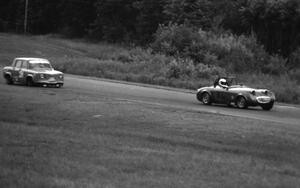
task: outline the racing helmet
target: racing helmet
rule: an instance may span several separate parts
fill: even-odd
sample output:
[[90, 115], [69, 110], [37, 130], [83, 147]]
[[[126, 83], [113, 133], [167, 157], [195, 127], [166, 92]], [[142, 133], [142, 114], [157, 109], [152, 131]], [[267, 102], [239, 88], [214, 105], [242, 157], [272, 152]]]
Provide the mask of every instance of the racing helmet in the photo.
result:
[[227, 79], [221, 78], [218, 83], [220, 87], [221, 86], [224, 87], [228, 87], [228, 84], [226, 80]]

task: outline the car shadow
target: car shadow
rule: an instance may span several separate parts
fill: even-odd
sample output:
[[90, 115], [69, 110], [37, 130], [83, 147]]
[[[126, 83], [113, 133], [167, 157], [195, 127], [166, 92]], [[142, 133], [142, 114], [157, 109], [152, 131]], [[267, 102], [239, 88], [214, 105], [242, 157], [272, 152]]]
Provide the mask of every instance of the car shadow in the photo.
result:
[[198, 105], [205, 106], [212, 108], [216, 108], [229, 109], [237, 110], [241, 111], [239, 110], [248, 111], [260, 111], [269, 112], [265, 110], [264, 110], [259, 106], [250, 106], [245, 109], [240, 109], [238, 108], [234, 105], [218, 104], [214, 104], [214, 103], [210, 105], [205, 105], [201, 103], [198, 103]]
[[30, 88], [50, 88], [61, 89], [64, 87], [57, 87], [54, 85], [50, 85], [44, 86], [40, 84], [36, 84], [32, 86], [28, 86], [21, 83], [7, 84], [4, 82], [1, 83], [4, 85], [10, 86], [14, 87], [13, 86], [17, 87]]

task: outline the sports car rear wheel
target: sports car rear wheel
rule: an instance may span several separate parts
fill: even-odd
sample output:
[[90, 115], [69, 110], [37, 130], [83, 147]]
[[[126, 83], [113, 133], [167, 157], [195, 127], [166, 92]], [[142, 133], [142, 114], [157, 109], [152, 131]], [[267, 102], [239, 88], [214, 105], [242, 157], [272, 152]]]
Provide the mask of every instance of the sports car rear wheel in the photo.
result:
[[236, 106], [241, 109], [246, 109], [247, 107], [247, 102], [245, 98], [241, 96], [237, 98], [236, 102]]
[[210, 105], [211, 103], [211, 99], [210, 95], [206, 92], [205, 91], [202, 95], [202, 100], [201, 98], [202, 103], [206, 105]]

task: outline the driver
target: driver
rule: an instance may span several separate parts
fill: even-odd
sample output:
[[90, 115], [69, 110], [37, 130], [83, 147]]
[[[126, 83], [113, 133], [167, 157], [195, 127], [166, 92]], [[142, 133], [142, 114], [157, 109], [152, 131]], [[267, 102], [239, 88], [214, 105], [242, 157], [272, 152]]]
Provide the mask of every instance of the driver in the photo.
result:
[[225, 89], [226, 88], [228, 88], [228, 84], [226, 79], [222, 78], [220, 80], [219, 78], [218, 85], [218, 86]]

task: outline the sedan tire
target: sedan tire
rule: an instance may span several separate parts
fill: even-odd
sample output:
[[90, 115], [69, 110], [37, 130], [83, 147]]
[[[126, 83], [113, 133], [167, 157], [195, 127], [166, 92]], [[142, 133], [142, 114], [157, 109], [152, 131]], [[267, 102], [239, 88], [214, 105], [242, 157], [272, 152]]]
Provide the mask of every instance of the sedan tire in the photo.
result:
[[30, 87], [34, 86], [34, 83], [32, 78], [30, 77], [29, 76], [26, 80], [26, 85]]
[[10, 75], [6, 74], [5, 77], [6, 82], [8, 85], [12, 85], [14, 83], [13, 80]]

